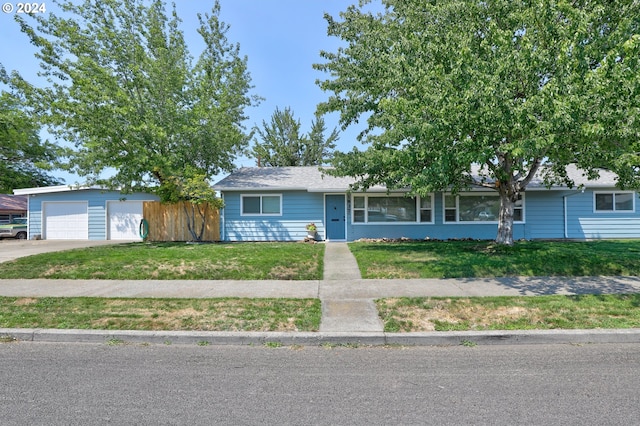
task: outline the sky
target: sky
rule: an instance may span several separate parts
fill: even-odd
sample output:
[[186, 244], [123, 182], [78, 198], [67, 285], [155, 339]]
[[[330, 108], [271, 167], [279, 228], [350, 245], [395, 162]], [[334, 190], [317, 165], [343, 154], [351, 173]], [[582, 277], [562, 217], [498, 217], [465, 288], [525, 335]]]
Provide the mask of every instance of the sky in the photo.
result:
[[[295, 117], [300, 120], [303, 133], [309, 131], [317, 105], [328, 99], [331, 93], [322, 91], [315, 82], [319, 79], [326, 79], [329, 75], [313, 69], [312, 64], [324, 62], [320, 56], [320, 50], [335, 52], [342, 42], [338, 39], [327, 35], [327, 24], [324, 18], [324, 12], [336, 18], [352, 4], [357, 4], [357, 0], [220, 0], [222, 20], [230, 26], [227, 36], [230, 42], [239, 43], [241, 55], [248, 57], [248, 66], [254, 88], [252, 93], [265, 99], [258, 106], [246, 109], [246, 114], [249, 118], [244, 124], [249, 128], [262, 125], [263, 121], [269, 122], [275, 109], [290, 107]], [[15, 11], [6, 14], [3, 7], [0, 17], [0, 61], [7, 71], [16, 70], [30, 82], [37, 82], [38, 62], [34, 55], [36, 50], [14, 20]], [[203, 45], [196, 31], [198, 25], [197, 14], [211, 12], [213, 0], [176, 0], [177, 15], [183, 20], [181, 27], [192, 56], [196, 59], [202, 50]], [[356, 140], [357, 134], [364, 129], [362, 124], [342, 131], [336, 148], [341, 151], [349, 151], [353, 146], [360, 145]], [[53, 175], [63, 178], [67, 184], [81, 183], [80, 178], [62, 171], [53, 171]], [[338, 125], [338, 114], [325, 115], [327, 134]], [[255, 159], [241, 157], [236, 160], [236, 166], [255, 166]], [[46, 14], [58, 11], [56, 5], [45, 0]], [[212, 178], [217, 180], [225, 174]]]

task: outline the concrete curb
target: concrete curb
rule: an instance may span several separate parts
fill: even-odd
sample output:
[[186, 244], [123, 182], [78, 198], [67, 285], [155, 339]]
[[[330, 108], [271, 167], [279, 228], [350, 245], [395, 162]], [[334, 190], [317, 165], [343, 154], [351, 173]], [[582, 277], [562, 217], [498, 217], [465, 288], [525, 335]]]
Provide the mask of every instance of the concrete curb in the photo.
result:
[[340, 346], [376, 346], [389, 345], [412, 346], [502, 345], [537, 344], [640, 343], [640, 329], [554, 330], [498, 331], [441, 332], [402, 333], [366, 332], [217, 332], [195, 331], [147, 331], [32, 329], [16, 329], [0, 328], [0, 339], [33, 342], [82, 343], [94, 343], [105, 344], [110, 342], [139, 344], [218, 345], [259, 345], [272, 344], [286, 346], [298, 345], [305, 346], [335, 345]]

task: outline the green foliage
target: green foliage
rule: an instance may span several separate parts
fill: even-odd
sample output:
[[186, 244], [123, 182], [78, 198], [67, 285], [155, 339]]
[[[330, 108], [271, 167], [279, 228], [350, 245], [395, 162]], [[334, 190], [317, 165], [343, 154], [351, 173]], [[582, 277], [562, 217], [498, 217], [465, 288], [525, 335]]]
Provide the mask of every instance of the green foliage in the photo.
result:
[[545, 1], [499, 0], [477, 1], [449, 0], [428, 3], [421, 0], [383, 0], [383, 13], [369, 12], [366, 0], [340, 14], [341, 21], [327, 15], [328, 32], [345, 43], [335, 53], [321, 52], [326, 62], [314, 66], [332, 77], [319, 83], [323, 90], [334, 93], [319, 108], [322, 112], [339, 111], [342, 125], [351, 125], [366, 117], [367, 127], [360, 136], [370, 147], [335, 156], [335, 174], [359, 178], [358, 189], [381, 183], [390, 188], [410, 188], [418, 194], [444, 189], [458, 191], [475, 185], [496, 190], [502, 199], [497, 242], [512, 244], [513, 203], [541, 167], [547, 184], [557, 183], [574, 184], [567, 178], [566, 165], [574, 163], [595, 178], [598, 167], [611, 167], [621, 176], [620, 185], [638, 185], [640, 82], [639, 50], [640, 4], [636, 1]]
[[[221, 331], [315, 331], [319, 329], [321, 314], [321, 302], [317, 299], [300, 299], [272, 298], [258, 299], [236, 298], [181, 299], [151, 298], [101, 298], [89, 297], [33, 298], [0, 297], [0, 328], [102, 329], [115, 330], [198, 330]], [[111, 339], [107, 342], [112, 345], [125, 344], [120, 339]], [[14, 341], [11, 337], [0, 336], [0, 343]], [[199, 345], [204, 346], [210, 343], [206, 341], [199, 341]]]
[[159, 279], [166, 280], [178, 279], [191, 280], [316, 280], [322, 278], [324, 246], [318, 245], [287, 243], [202, 244], [166, 243], [149, 244], [143, 243], [96, 247], [30, 256], [3, 263], [0, 269], [0, 278], [100, 279], [135, 280]]
[[[216, 197], [216, 193], [202, 172], [192, 166], [187, 165], [181, 177], [171, 177], [163, 181], [158, 191], [162, 202], [173, 203], [181, 201], [189, 201], [183, 205], [187, 218], [187, 227], [192, 237], [193, 241], [201, 242], [206, 226], [206, 219], [210, 208], [218, 209], [222, 208], [224, 204], [220, 198]], [[197, 229], [198, 217], [201, 226]]]
[[28, 113], [24, 107], [15, 96], [5, 92], [0, 92], [0, 193], [11, 193], [14, 189], [61, 184], [61, 181], [47, 173], [64, 153], [63, 149], [56, 145], [46, 141], [41, 141], [39, 137], [39, 125], [36, 117]]
[[[37, 56], [41, 62], [41, 73], [50, 83], [45, 87], [38, 87], [23, 80], [17, 72], [10, 74], [9, 83], [26, 97], [28, 104], [41, 115], [43, 121], [57, 137], [75, 143], [77, 149], [71, 158], [70, 168], [91, 183], [100, 183], [126, 191], [163, 186], [167, 198], [188, 198], [189, 194], [166, 194], [168, 188], [181, 189], [183, 185], [171, 186], [167, 181], [193, 178], [184, 174], [189, 165], [206, 177], [233, 169], [233, 159], [247, 144], [251, 136], [241, 124], [246, 119], [244, 108], [255, 104], [259, 99], [248, 95], [251, 85], [245, 57], [240, 57], [239, 46], [229, 42], [226, 37], [228, 26], [219, 20], [220, 6], [216, 0], [210, 15], [199, 16], [198, 32], [206, 46], [195, 62], [186, 46], [175, 9], [167, 13], [163, 1], [123, 0], [93, 1], [60, 2], [61, 16], [50, 13], [23, 18], [16, 15], [22, 30], [40, 50]], [[102, 182], [96, 177], [107, 168], [115, 169], [115, 176]]]
[[524, 276], [640, 276], [638, 256], [640, 249], [640, 241], [634, 240], [606, 241], [572, 242], [519, 241], [512, 246], [503, 247], [494, 243], [485, 241], [410, 242], [392, 243], [350, 243], [349, 247], [358, 262], [363, 278], [379, 279], [392, 278], [450, 278]]
[[326, 164], [331, 157], [339, 134], [335, 128], [326, 140], [324, 134], [326, 130], [324, 119], [320, 116], [312, 121], [311, 131], [305, 135], [300, 134], [300, 121], [295, 119], [292, 111], [287, 107], [283, 112], [276, 108], [269, 123], [263, 120], [262, 129], [256, 128], [260, 140], [256, 139], [254, 144], [249, 154], [256, 159], [259, 165], [272, 167], [293, 166], [309, 166]]

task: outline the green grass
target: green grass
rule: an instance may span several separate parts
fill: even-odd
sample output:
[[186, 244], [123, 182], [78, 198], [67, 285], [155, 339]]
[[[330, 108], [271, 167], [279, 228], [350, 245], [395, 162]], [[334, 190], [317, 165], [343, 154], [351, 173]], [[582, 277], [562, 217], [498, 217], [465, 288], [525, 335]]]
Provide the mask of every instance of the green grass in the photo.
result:
[[39, 278], [60, 279], [104, 279], [133, 280], [160, 279], [164, 280], [179, 279], [193, 280], [200, 279], [265, 280], [269, 279], [284, 280], [313, 280], [322, 279], [324, 244], [282, 243], [187, 244], [183, 243], [131, 243], [122, 245], [103, 246], [35, 255], [3, 263], [0, 269], [0, 279], [16, 278], [33, 279]]
[[489, 241], [448, 241], [381, 243], [356, 242], [349, 245], [358, 262], [363, 278], [453, 278], [476, 277], [529, 276], [616, 276], [623, 275], [636, 276], [640, 275], [640, 240], [604, 240], [603, 241], [579, 242], [520, 241], [511, 246], [501, 246]]
[[105, 330], [149, 330], [266, 331], [318, 331], [321, 317], [320, 301], [316, 299], [251, 299], [237, 298], [191, 299], [123, 298], [102, 298], [84, 297], [52, 298], [0, 297], [0, 328], [100, 329]]
[[448, 331], [486, 330], [570, 329], [619, 328], [640, 328], [640, 294], [628, 295], [579, 295], [573, 296], [503, 297], [427, 298], [392, 298], [375, 300], [384, 325], [384, 330], [389, 332]]

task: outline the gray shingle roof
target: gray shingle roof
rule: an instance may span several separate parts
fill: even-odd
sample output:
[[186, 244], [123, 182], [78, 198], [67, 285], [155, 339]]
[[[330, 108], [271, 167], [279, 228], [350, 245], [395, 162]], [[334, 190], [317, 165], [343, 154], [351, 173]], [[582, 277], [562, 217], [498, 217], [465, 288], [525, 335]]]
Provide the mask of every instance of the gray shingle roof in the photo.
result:
[[[219, 191], [258, 190], [305, 190], [311, 192], [340, 192], [347, 191], [354, 179], [350, 177], [335, 177], [325, 174], [316, 165], [306, 167], [244, 167], [235, 171], [215, 184], [214, 188]], [[576, 186], [611, 188], [615, 186], [616, 180], [616, 174], [602, 169], [599, 180], [590, 181], [585, 177], [582, 171], [571, 164], [567, 169], [569, 177], [574, 181]], [[526, 188], [532, 190], [545, 188], [540, 171]], [[385, 190], [385, 187], [377, 186], [369, 190]], [[567, 189], [563, 186], [556, 186], [551, 189]]]
[[324, 174], [317, 166], [307, 166], [305, 167], [244, 167], [237, 170], [214, 185], [215, 189], [220, 191], [231, 190], [306, 190], [313, 192], [346, 191], [354, 180], [348, 177], [335, 177]]

